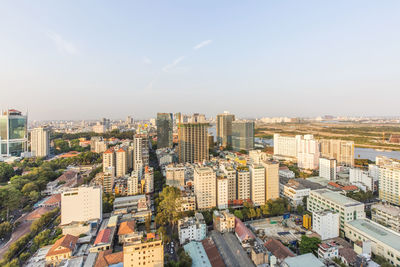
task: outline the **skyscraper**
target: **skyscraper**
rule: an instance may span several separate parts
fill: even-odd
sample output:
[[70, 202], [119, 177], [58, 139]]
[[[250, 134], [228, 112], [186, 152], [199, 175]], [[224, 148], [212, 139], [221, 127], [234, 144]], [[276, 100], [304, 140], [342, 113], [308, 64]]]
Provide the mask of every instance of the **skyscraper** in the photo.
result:
[[139, 176], [141, 176], [142, 169], [143, 167], [148, 165], [149, 163], [149, 140], [147, 135], [143, 134], [137, 134], [134, 138], [134, 170], [138, 170], [139, 172]]
[[232, 146], [233, 150], [237, 151], [244, 150], [248, 151], [253, 149], [254, 147], [254, 122], [248, 121], [236, 121], [232, 123]]
[[157, 122], [156, 120], [157, 128], [157, 148], [171, 148], [173, 145], [173, 118], [172, 113], [157, 113]]
[[10, 109], [2, 112], [0, 116], [0, 156], [21, 156], [21, 152], [22, 153], [27, 151], [28, 136], [27, 135], [27, 116], [22, 115], [20, 111], [14, 109]]
[[45, 157], [49, 155], [50, 151], [50, 132], [48, 128], [44, 127], [40, 127], [32, 130], [31, 135], [31, 151], [33, 156], [38, 157]]
[[217, 131], [217, 143], [223, 147], [231, 147], [232, 145], [232, 123], [235, 119], [235, 116], [232, 114], [227, 113], [229, 112], [225, 112], [222, 114], [217, 115], [216, 119], [217, 119], [216, 127]]
[[208, 160], [209, 156], [208, 131], [209, 123], [180, 123], [178, 126], [178, 150], [179, 162], [182, 163], [188, 162], [192, 163], [196, 162], [200, 162], [204, 160]]

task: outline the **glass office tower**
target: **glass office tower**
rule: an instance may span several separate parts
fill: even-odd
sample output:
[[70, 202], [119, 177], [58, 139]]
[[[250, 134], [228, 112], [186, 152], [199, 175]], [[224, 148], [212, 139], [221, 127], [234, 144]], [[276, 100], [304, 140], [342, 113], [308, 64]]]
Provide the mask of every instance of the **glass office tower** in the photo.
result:
[[172, 113], [158, 113], [156, 122], [157, 128], [157, 148], [172, 148], [173, 144], [173, 118]]
[[246, 150], [247, 151], [254, 149], [254, 122], [248, 121], [234, 121], [232, 124], [232, 147], [234, 151]]
[[28, 143], [27, 134], [27, 116], [22, 115], [20, 111], [12, 109], [6, 110], [8, 111], [3, 111], [0, 117], [0, 156], [21, 156], [21, 152], [22, 153], [27, 151], [27, 141]]

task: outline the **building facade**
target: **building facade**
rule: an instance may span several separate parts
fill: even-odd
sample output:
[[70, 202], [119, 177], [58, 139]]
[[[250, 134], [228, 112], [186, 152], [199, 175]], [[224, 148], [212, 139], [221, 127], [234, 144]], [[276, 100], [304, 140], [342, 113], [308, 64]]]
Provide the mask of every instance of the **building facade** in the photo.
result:
[[300, 169], [304, 169], [313, 170], [318, 169], [320, 153], [319, 150], [319, 145], [318, 141], [314, 139], [313, 135], [304, 135], [297, 139], [297, 162], [298, 166]]
[[337, 160], [337, 164], [340, 165], [350, 166], [350, 167], [354, 166], [354, 142], [352, 141], [341, 140], [331, 139], [322, 139], [324, 140], [320, 140], [321, 156], [321, 157], [328, 158], [333, 158]]
[[228, 179], [225, 177], [218, 177], [217, 180], [217, 205], [218, 209], [227, 209], [228, 207]]
[[379, 173], [379, 198], [391, 204], [400, 205], [400, 164], [394, 163], [390, 165], [386, 165], [380, 166]]
[[336, 159], [319, 158], [319, 176], [329, 180], [334, 181], [336, 180]]
[[255, 127], [254, 122], [250, 121], [236, 121], [232, 123], [232, 147], [234, 151], [240, 151], [242, 150], [249, 151], [254, 149], [254, 129]]
[[194, 170], [194, 192], [196, 197], [197, 205], [197, 209], [210, 209], [216, 206], [216, 174], [212, 168], [208, 167], [196, 167]]
[[157, 126], [157, 147], [158, 149], [163, 148], [172, 148], [173, 144], [173, 118], [172, 113], [157, 113], [157, 118], [156, 122]]
[[265, 169], [265, 188], [266, 192], [265, 195], [266, 197], [266, 201], [273, 199], [279, 198], [279, 163], [275, 161], [262, 161], [261, 164]]
[[261, 165], [252, 164], [249, 168], [250, 172], [250, 183], [251, 199], [254, 205], [257, 206], [261, 206], [265, 204], [266, 198], [266, 186], [265, 181], [266, 183], [265, 172], [266, 174], [265, 168]]
[[240, 166], [241, 167], [237, 167], [237, 195], [238, 193], [237, 199], [242, 200], [248, 200], [251, 198], [250, 185], [250, 172], [248, 167]]
[[47, 157], [50, 153], [50, 129], [45, 127], [40, 127], [32, 130], [31, 135], [31, 148], [32, 156], [39, 157]]
[[339, 213], [334, 211], [328, 210], [324, 211], [320, 210], [322, 211], [317, 211], [313, 212], [312, 216], [312, 226], [313, 230], [321, 236], [321, 240], [324, 240], [338, 237], [339, 235]]
[[183, 244], [190, 241], [202, 241], [205, 237], [206, 239], [207, 231], [207, 226], [204, 219], [203, 215], [200, 213], [196, 213], [194, 217], [187, 217], [178, 221], [178, 232], [179, 236], [180, 244]]
[[169, 165], [165, 167], [166, 177], [166, 183], [168, 186], [181, 187], [185, 185], [185, 173], [186, 167], [182, 164], [169, 164]]
[[400, 233], [400, 207], [388, 204], [378, 203], [371, 206], [371, 211], [372, 221], [376, 222], [395, 231]]
[[232, 145], [232, 123], [235, 119], [235, 115], [225, 112], [222, 114], [218, 114], [216, 118], [217, 143], [219, 145], [225, 148], [227, 147], [231, 147]]
[[137, 242], [126, 243], [123, 248], [123, 267], [135, 267], [139, 266], [146, 267], [164, 267], [164, 249], [163, 244], [161, 239], [157, 237], [153, 239], [146, 238], [148, 239], [141, 241], [142, 240], [135, 241]]
[[209, 159], [208, 131], [209, 123], [182, 123], [178, 125], [178, 155], [180, 163], [184, 163], [188, 162], [190, 163], [201, 162]]
[[27, 116], [22, 114], [20, 111], [14, 109], [10, 109], [2, 112], [0, 116], [0, 156], [21, 156], [21, 154], [27, 151], [28, 144], [27, 123]]

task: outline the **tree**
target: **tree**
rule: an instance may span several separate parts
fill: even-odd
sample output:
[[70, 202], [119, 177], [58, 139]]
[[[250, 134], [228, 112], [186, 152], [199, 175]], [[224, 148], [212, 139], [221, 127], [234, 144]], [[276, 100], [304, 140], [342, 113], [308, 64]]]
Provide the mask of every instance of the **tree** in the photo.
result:
[[0, 162], [0, 182], [7, 182], [13, 175], [14, 177], [14, 170], [12, 166], [6, 163], [2, 162]]
[[241, 220], [243, 220], [243, 215], [241, 211], [239, 210], [235, 210], [234, 213], [235, 216]]
[[24, 195], [28, 195], [33, 191], [37, 191], [38, 189], [37, 185], [33, 182], [28, 182], [30, 183], [26, 183], [22, 188], [22, 190], [21, 190]]
[[304, 213], [304, 207], [302, 205], [298, 205], [296, 209], [298, 214], [301, 215]]
[[318, 246], [321, 242], [321, 240], [319, 238], [315, 237], [307, 237], [306, 235], [302, 235], [299, 246], [300, 254], [304, 254], [316, 252], [318, 250]]
[[3, 238], [11, 234], [12, 228], [13, 228], [11, 223], [7, 221], [6, 221], [0, 224], [0, 238]]
[[256, 211], [257, 218], [260, 218], [262, 213], [261, 209], [259, 208], [257, 208]]
[[175, 187], [166, 186], [159, 195], [157, 200], [158, 204], [157, 213], [155, 220], [158, 225], [171, 225], [174, 227], [177, 222], [181, 217], [181, 212], [179, 212], [181, 204], [181, 193], [179, 189]]
[[257, 215], [257, 214], [254, 208], [251, 208], [249, 211], [249, 218], [252, 219], [256, 217]]
[[115, 199], [115, 197], [114, 195], [109, 193], [105, 193], [104, 195], [103, 193], [103, 212], [105, 213], [109, 213], [113, 211], [113, 203]]

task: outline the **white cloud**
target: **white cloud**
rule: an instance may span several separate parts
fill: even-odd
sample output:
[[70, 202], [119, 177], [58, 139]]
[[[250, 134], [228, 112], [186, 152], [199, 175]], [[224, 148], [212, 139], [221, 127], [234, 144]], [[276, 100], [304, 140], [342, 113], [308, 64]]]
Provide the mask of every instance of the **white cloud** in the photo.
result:
[[143, 63], [147, 65], [151, 65], [152, 63], [151, 59], [147, 57], [144, 57], [143, 59]]
[[68, 54], [72, 55], [77, 54], [78, 51], [75, 45], [71, 42], [66, 40], [59, 34], [54, 32], [49, 31], [47, 32], [46, 33], [47, 37], [51, 39], [59, 50]]
[[171, 63], [165, 66], [164, 66], [162, 70], [165, 72], [167, 72], [177, 66], [177, 65], [186, 57], [182, 56], [176, 59]]
[[193, 47], [194, 50], [197, 50], [202, 48], [212, 43], [212, 40], [206, 40], [202, 42]]

